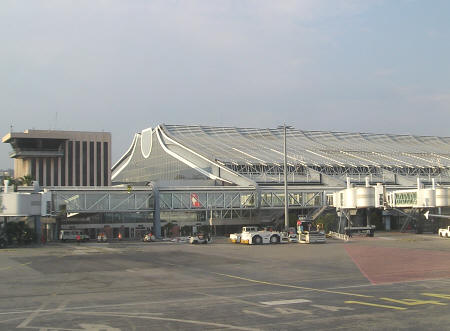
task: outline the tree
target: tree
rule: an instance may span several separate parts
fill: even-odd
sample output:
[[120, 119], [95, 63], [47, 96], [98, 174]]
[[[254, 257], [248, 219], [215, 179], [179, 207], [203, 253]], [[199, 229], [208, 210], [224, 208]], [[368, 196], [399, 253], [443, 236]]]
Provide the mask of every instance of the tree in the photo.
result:
[[333, 211], [334, 212], [330, 212], [320, 215], [316, 221], [317, 224], [323, 224], [323, 225], [325, 232], [334, 231], [336, 231], [336, 218], [337, 216], [335, 212]]
[[19, 183], [18, 179], [12, 178], [14, 177], [7, 176], [3, 179], [5, 180], [9, 180], [9, 186], [10, 184], [13, 188], [14, 193], [15, 192], [17, 191], [17, 187], [19, 184]]
[[20, 178], [20, 181], [22, 185], [27, 186], [31, 186], [33, 182], [33, 177], [30, 175], [24, 175], [24, 176]]
[[25, 244], [33, 242], [35, 239], [35, 231], [28, 226], [22, 221], [18, 222], [9, 222], [6, 227], [6, 235], [8, 239], [9, 244], [16, 242], [19, 244]]
[[15, 192], [17, 191], [17, 187], [20, 186], [31, 186], [33, 182], [33, 177], [30, 175], [25, 175], [22, 177], [14, 178], [9, 176], [5, 177], [5, 180], [9, 180], [9, 184], [12, 186], [13, 186]]

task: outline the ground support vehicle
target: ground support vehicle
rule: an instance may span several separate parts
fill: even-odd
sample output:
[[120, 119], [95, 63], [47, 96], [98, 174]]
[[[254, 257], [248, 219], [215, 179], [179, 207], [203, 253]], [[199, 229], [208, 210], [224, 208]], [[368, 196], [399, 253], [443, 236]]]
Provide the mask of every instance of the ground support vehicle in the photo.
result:
[[97, 238], [97, 242], [107, 242], [108, 238], [107, 240], [107, 237], [105, 233], [100, 233]]
[[444, 237], [449, 238], [450, 236], [450, 226], [446, 227], [448, 228], [440, 228], [438, 231], [440, 237]]
[[241, 243], [241, 238], [243, 233], [250, 232], [256, 232], [258, 231], [258, 227], [254, 226], [247, 226], [242, 228], [242, 232], [240, 233], [236, 233], [230, 234], [230, 241], [233, 243]]
[[262, 231], [247, 232], [243, 232], [241, 238], [241, 243], [246, 244], [253, 244], [257, 245], [262, 244], [277, 244], [282, 242], [287, 242], [287, 237], [279, 232], [274, 231], [260, 230]]
[[286, 233], [287, 238], [288, 242], [297, 243], [299, 242], [299, 238], [294, 227], [290, 227], [288, 233]]
[[59, 238], [61, 241], [65, 241], [69, 240], [78, 241], [78, 240], [83, 241], [87, 241], [89, 240], [89, 236], [81, 231], [79, 230], [61, 230], [60, 233]]
[[233, 233], [231, 234], [230, 235], [229, 240], [233, 243], [240, 243], [241, 237], [241, 233]]
[[206, 244], [210, 242], [211, 242], [211, 240], [209, 236], [202, 233], [199, 233], [195, 235], [190, 237], [189, 238], [189, 243], [192, 244]]
[[303, 243], [325, 243], [326, 241], [326, 237], [324, 232], [323, 231], [319, 231], [315, 225], [312, 221], [304, 220], [299, 220], [297, 223], [298, 242]]
[[371, 237], [373, 237], [375, 232], [375, 225], [368, 225], [370, 226], [351, 227], [346, 227], [344, 228], [345, 234], [351, 237], [353, 233], [362, 234]]
[[143, 243], [144, 242], [150, 242], [155, 241], [155, 236], [151, 233], [147, 234], [142, 238]]

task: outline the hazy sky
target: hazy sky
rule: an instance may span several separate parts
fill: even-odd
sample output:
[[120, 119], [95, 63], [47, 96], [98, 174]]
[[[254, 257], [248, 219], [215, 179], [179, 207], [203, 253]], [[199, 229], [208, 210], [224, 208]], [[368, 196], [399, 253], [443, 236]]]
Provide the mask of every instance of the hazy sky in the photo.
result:
[[[430, 1], [309, 0], [297, 1], [282, 0], [190, 1], [112, 0], [40, 1], [2, 0], [0, 4], [0, 136], [9, 133], [11, 123], [14, 131], [45, 129], [111, 131], [113, 139], [113, 163], [128, 149], [134, 133], [161, 123], [249, 127], [275, 127], [285, 122], [299, 129], [450, 136], [450, 0]], [[12, 167], [9, 144], [0, 144], [0, 168]]]

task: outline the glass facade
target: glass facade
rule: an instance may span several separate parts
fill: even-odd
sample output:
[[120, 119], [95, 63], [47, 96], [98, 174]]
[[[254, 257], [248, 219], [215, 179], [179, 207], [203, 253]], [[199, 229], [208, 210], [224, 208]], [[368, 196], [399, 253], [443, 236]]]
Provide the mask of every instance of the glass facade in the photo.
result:
[[115, 210], [123, 212], [128, 211], [146, 211], [154, 209], [154, 203], [153, 192], [149, 191], [137, 192], [104, 192], [100, 191], [88, 192], [68, 192], [60, 191], [52, 194], [54, 210], [58, 211], [63, 210], [70, 212], [110, 212]]
[[[153, 142], [151, 152], [148, 158], [144, 157], [141, 152], [141, 140], [138, 139], [130, 161], [125, 169], [121, 171], [115, 179], [116, 182], [135, 183], [146, 183], [151, 181], [190, 180], [209, 180], [209, 178], [172, 156], [167, 153], [160, 145], [155, 133], [154, 132], [152, 138]], [[210, 172], [211, 168], [205, 168], [205, 170]], [[211, 184], [215, 183], [211, 179]]]

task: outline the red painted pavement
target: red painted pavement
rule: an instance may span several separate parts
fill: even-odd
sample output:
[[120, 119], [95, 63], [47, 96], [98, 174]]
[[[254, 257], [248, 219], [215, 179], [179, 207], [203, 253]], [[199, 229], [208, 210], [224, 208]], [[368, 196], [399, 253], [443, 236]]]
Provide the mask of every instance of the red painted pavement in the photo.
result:
[[450, 252], [413, 249], [366, 246], [352, 244], [344, 245], [349, 255], [365, 277], [373, 284], [389, 283], [450, 277]]

